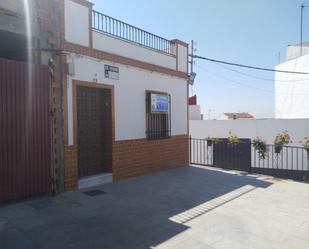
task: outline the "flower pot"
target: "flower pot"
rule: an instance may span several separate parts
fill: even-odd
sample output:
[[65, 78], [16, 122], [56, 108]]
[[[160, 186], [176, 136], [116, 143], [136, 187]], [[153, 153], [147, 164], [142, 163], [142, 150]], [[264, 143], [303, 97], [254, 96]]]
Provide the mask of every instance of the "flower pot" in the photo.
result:
[[207, 139], [207, 146], [209, 147], [213, 145], [213, 141], [211, 139]]
[[266, 144], [261, 144], [258, 151], [259, 151], [259, 155], [261, 159], [265, 159], [266, 155], [265, 156], [266, 152]]
[[264, 154], [266, 151], [266, 144], [260, 144], [259, 147], [259, 151], [263, 152]]
[[275, 148], [275, 153], [278, 154], [282, 151], [282, 146], [278, 145], [276, 145]]

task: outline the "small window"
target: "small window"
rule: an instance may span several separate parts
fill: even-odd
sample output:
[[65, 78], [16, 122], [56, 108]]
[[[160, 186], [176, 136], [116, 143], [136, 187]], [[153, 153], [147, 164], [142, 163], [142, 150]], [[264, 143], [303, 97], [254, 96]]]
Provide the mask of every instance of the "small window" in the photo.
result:
[[171, 136], [171, 117], [170, 119], [171, 113], [170, 108], [171, 98], [169, 94], [165, 93], [146, 91], [146, 137], [149, 139], [158, 139], [167, 138]]

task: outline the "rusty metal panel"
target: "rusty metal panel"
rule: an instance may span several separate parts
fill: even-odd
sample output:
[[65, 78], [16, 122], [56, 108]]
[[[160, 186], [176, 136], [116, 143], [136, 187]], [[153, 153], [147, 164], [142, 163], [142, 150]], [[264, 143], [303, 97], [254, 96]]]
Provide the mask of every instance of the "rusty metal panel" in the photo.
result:
[[50, 81], [48, 67], [40, 65], [32, 65], [32, 79], [29, 83], [28, 76], [28, 64], [20, 62], [0, 59], [0, 202], [42, 194], [49, 192], [51, 183], [51, 134], [50, 103]]

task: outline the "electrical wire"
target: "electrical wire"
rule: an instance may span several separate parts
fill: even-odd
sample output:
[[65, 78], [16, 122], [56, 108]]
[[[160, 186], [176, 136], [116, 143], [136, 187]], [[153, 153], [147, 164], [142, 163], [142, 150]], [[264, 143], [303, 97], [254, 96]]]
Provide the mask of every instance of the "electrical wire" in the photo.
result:
[[189, 56], [190, 56], [197, 59], [201, 59], [205, 60], [222, 64], [224, 64], [241, 67], [253, 69], [258, 70], [273, 72], [286, 73], [294, 74], [298, 74], [309, 75], [309, 72], [300, 72], [294, 71], [280, 70], [265, 68], [253, 66], [241, 64], [230, 62], [219, 60], [214, 59], [201, 56], [195, 55], [190, 54]]
[[237, 81], [233, 80], [219, 74], [213, 72], [198, 65], [195, 65], [199, 68], [218, 78], [221, 78], [231, 83], [232, 83], [256, 90], [261, 91], [272, 94], [287, 95], [296, 95], [309, 96], [309, 93], [290, 93], [276, 92], [261, 88], [253, 86]]
[[[261, 77], [254, 75], [246, 73], [236, 70], [224, 65], [219, 63], [214, 63], [217, 65], [221, 67], [234, 72], [244, 76], [250, 77], [261, 80], [265, 81], [274, 82], [275, 80], [273, 79]], [[276, 79], [277, 82], [301, 82], [308, 81], [309, 79], [309, 78], [307, 78], [305, 79], [286, 80], [280, 80]]]

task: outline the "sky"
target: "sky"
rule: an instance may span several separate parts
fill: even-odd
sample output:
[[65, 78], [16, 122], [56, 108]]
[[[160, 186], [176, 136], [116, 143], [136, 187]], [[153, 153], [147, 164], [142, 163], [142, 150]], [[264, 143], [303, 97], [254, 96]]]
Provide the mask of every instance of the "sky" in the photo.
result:
[[[195, 40], [196, 54], [201, 56], [238, 63], [274, 69], [275, 65], [285, 60], [285, 52], [287, 45], [300, 43], [300, 9], [301, 3], [309, 4], [309, 0], [219, 0], [193, 0], [189, 1], [181, 0], [157, 0], [153, 1], [145, 0], [94, 0], [94, 9], [98, 11], [116, 18], [168, 39], [179, 39], [188, 43], [192, 40]], [[195, 60], [194, 70], [197, 74], [194, 85], [190, 90], [190, 94], [197, 94], [198, 100], [205, 118], [219, 118], [223, 112], [249, 112], [257, 118], [274, 117], [274, 73], [258, 71], [219, 65], [215, 63], [199, 60]], [[304, 12], [303, 41], [309, 41], [309, 6]], [[231, 70], [236, 70], [252, 76], [247, 76]], [[266, 80], [256, 79], [256, 77], [268, 79]]]

